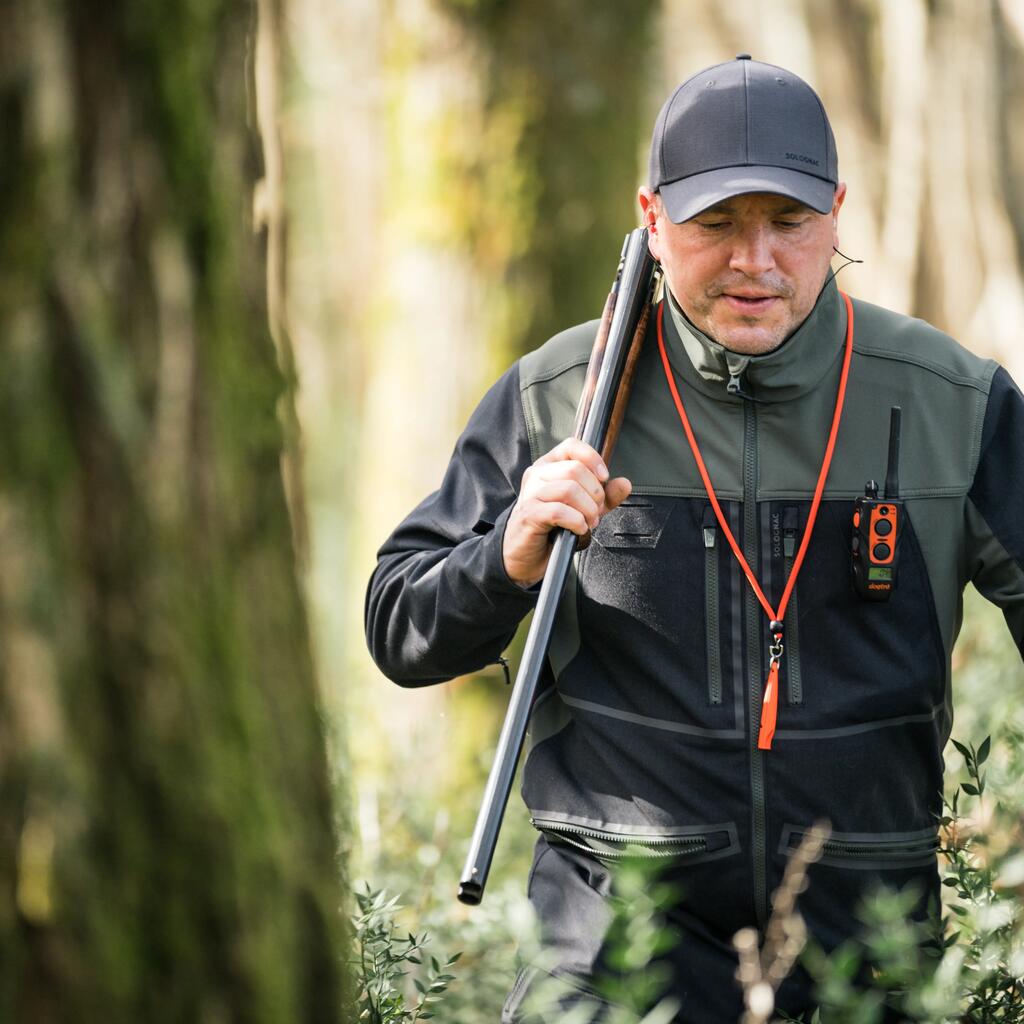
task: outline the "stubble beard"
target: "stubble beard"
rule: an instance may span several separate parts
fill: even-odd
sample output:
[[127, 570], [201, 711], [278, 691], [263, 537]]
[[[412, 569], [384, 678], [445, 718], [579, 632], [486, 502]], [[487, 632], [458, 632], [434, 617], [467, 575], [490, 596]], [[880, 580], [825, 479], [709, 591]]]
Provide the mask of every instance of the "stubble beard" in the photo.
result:
[[[729, 310], [730, 323], [721, 328], [717, 327], [714, 319], [715, 303], [727, 292], [748, 288], [773, 294], [788, 304], [795, 294], [795, 290], [783, 280], [768, 279], [754, 282], [749, 280], [714, 283], [706, 288], [703, 296], [694, 307], [691, 318], [697, 326], [713, 340], [727, 349], [745, 355], [759, 355], [768, 353], [779, 347], [792, 331], [792, 326], [789, 321], [779, 324], [773, 328], [762, 316], [752, 315], [748, 316]], [[759, 328], [769, 331], [768, 335], [733, 337], [730, 328]]]

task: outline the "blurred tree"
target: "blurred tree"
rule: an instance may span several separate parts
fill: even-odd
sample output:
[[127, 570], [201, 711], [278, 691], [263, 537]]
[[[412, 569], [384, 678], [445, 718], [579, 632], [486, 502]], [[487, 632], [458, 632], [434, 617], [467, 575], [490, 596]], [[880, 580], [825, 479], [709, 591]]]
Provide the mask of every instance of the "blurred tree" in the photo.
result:
[[757, 59], [788, 67], [814, 84], [830, 114], [838, 145], [840, 175], [850, 186], [840, 225], [841, 248], [864, 263], [844, 271], [839, 282], [856, 296], [927, 319], [979, 353], [999, 358], [1020, 380], [1024, 373], [1018, 326], [1024, 318], [1024, 141], [1015, 129], [1024, 95], [1024, 5], [1017, 0], [742, 0], [726, 4], [663, 0], [659, 27], [662, 92], [699, 68], [747, 50]]
[[482, 137], [463, 192], [466, 203], [465, 231], [478, 263], [488, 268], [501, 287], [505, 315], [500, 336], [506, 357], [521, 355], [572, 324], [598, 317], [611, 283], [624, 234], [640, 221], [635, 189], [645, 178], [652, 117], [648, 113], [656, 0], [619, 4], [592, 4], [583, 0], [503, 2], [499, 0], [442, 0], [472, 32], [484, 55], [484, 125], [505, 125], [506, 136]]
[[[345, 931], [330, 787], [307, 626], [281, 469], [295, 454], [287, 354], [275, 348], [267, 325], [264, 245], [254, 236], [249, 207], [262, 156], [249, 116], [254, 5], [213, 1], [115, 3], [0, 0], [0, 353], [0, 962], [0, 1019], [7, 1021], [337, 1022], [341, 1017]], [[301, 504], [293, 500], [295, 539], [301, 544]]]
[[[452, 686], [402, 692], [381, 679], [366, 655], [362, 632], [362, 597], [377, 547], [405, 513], [438, 485], [454, 441], [484, 389], [516, 356], [571, 323], [600, 315], [625, 232], [635, 223], [634, 195], [649, 129], [643, 108], [652, 0], [630, 5], [433, 0], [292, 0], [285, 34], [281, 130], [287, 222], [285, 302], [300, 385], [296, 401], [304, 444], [303, 470], [310, 517], [310, 590], [326, 690], [359, 725], [351, 744], [359, 785], [359, 820], [371, 873], [379, 836], [392, 820], [402, 830], [411, 817], [395, 809], [418, 801], [430, 823], [437, 802], [452, 808], [457, 835], [473, 815], [505, 695], [497, 666], [467, 694]], [[399, 860], [408, 852], [394, 832], [388, 839]]]

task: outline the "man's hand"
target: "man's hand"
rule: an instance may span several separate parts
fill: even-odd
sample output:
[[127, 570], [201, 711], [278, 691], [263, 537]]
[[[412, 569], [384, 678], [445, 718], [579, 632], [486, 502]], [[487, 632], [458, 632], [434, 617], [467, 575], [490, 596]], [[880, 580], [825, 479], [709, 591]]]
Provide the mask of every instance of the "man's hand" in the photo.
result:
[[569, 437], [539, 459], [524, 472], [519, 495], [507, 522], [502, 549], [504, 564], [508, 576], [519, 585], [530, 586], [543, 578], [550, 552], [549, 533], [556, 527], [563, 527], [580, 536], [595, 528], [603, 515], [616, 507], [630, 495], [633, 486], [628, 479], [621, 477], [612, 479], [598, 452], [583, 442]]

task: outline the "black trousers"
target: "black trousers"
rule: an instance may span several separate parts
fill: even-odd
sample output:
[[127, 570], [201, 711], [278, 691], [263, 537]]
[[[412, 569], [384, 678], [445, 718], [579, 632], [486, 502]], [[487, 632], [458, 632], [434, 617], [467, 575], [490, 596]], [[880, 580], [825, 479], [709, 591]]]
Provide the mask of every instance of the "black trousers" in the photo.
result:
[[[501, 1020], [502, 1024], [552, 1024], [576, 1007], [585, 1006], [592, 1011], [594, 1024], [604, 1021], [611, 1005], [593, 989], [593, 977], [614, 973], [606, 958], [605, 938], [613, 915], [610, 903], [611, 870], [588, 855], [565, 846], [549, 844], [542, 835], [537, 842], [527, 892], [541, 926], [542, 956], [540, 963], [523, 966], [506, 1001]], [[730, 936], [713, 934], [703, 922], [679, 907], [668, 911], [663, 923], [675, 939], [674, 947], [660, 958], [670, 979], [665, 993], [680, 1002], [675, 1024], [737, 1024], [743, 1012], [742, 990], [735, 977], [738, 961]], [[809, 1021], [815, 1008], [812, 979], [798, 964], [780, 987], [776, 999], [776, 1009], [793, 1018]], [[540, 989], [547, 993], [544, 1010], [529, 1009]], [[885, 1019], [886, 1024], [902, 1019], [890, 1013]]]

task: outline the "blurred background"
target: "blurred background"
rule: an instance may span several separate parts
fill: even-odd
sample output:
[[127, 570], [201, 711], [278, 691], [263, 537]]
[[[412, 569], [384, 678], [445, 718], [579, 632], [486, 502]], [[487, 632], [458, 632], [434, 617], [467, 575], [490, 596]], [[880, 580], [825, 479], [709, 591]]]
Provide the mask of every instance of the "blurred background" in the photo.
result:
[[[401, 518], [438, 484], [456, 438], [482, 392], [513, 360], [565, 326], [600, 315], [624, 234], [636, 224], [652, 122], [666, 95], [695, 70], [743, 52], [793, 70], [815, 86], [831, 116], [848, 196], [840, 222], [844, 288], [858, 297], [927, 319], [1024, 380], [1024, 132], [1024, 0], [636, 0], [630, 4], [576, 0], [139, 0], [123, 3], [0, 0], [0, 920], [0, 1020], [341, 1020], [350, 887], [360, 880], [402, 895], [407, 928], [431, 931], [440, 953], [466, 952], [443, 1019], [460, 1024], [494, 1022], [530, 924], [524, 889], [533, 835], [514, 795], [483, 907], [457, 905], [455, 888], [508, 694], [500, 671], [411, 692], [382, 679], [364, 649], [361, 605], [377, 548]], [[958, 739], [1023, 729], [1024, 672], [998, 614], [971, 596], [957, 659]], [[994, 739], [993, 778], [1013, 791], [1010, 762]]]

